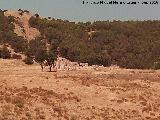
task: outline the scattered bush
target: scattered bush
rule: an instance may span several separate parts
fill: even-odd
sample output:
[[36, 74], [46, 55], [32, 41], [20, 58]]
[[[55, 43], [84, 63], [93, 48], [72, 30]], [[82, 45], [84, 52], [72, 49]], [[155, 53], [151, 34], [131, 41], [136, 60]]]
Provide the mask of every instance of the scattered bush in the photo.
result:
[[25, 12], [28, 14], [30, 12], [27, 10], [22, 11]]
[[38, 18], [39, 18], [39, 14], [35, 14], [35, 17]]
[[160, 62], [154, 62], [153, 69], [158, 70], [156, 69], [160, 69]]
[[35, 59], [36, 61], [41, 63], [41, 61], [42, 63], [45, 59], [46, 61], [47, 55], [46, 51], [42, 50], [41, 50], [37, 51], [37, 53], [35, 55]]
[[13, 99], [12, 97], [12, 103], [16, 105], [17, 107], [22, 108], [24, 107], [24, 100], [22, 98], [18, 97], [14, 97]]
[[51, 19], [51, 17], [48, 17], [48, 19]]
[[18, 9], [19, 13], [20, 12], [24, 11], [22, 9]]
[[7, 59], [11, 58], [11, 53], [7, 47], [5, 46], [4, 46], [1, 52], [1, 56], [3, 59]]
[[13, 59], [22, 59], [21, 55], [20, 55], [13, 53], [12, 56]]
[[3, 10], [3, 12], [7, 12], [9, 10]]
[[23, 28], [20, 30], [24, 33], [26, 33], [25, 29]]
[[23, 12], [18, 12], [20, 13], [18, 14], [22, 16], [23, 14]]
[[0, 49], [0, 58], [2, 58], [2, 49]]
[[31, 65], [35, 62], [33, 62], [33, 58], [28, 56], [27, 56], [25, 60], [24, 59], [25, 64]]

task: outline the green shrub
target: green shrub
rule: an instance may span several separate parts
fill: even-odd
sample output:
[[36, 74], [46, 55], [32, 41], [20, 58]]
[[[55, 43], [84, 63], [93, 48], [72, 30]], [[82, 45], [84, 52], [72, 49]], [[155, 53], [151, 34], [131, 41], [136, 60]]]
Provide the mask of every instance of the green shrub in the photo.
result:
[[23, 12], [30, 13], [28, 10], [24, 10]]
[[156, 69], [160, 69], [160, 62], [154, 62], [153, 69], [158, 70]]
[[37, 51], [37, 52], [35, 56], [36, 63], [37, 62], [42, 62], [47, 59], [47, 55], [46, 51], [42, 50], [41, 50]]
[[25, 29], [23, 28], [21, 29], [23, 33], [26, 33]]
[[26, 56], [28, 57], [24, 60], [25, 64], [31, 65], [35, 62], [33, 62], [33, 58], [29, 56]]
[[52, 51], [47, 54], [47, 58], [48, 62], [52, 64], [53, 62], [54, 64], [55, 59], [56, 61], [57, 55], [53, 52]]
[[16, 53], [12, 54], [12, 58], [15, 59], [22, 59], [21, 55], [15, 54]]
[[2, 58], [2, 49], [0, 49], [0, 58]]
[[35, 17], [38, 18], [39, 18], [39, 14], [35, 14]]
[[1, 52], [1, 56], [3, 59], [7, 59], [11, 58], [11, 55], [9, 49], [5, 46], [4, 46]]

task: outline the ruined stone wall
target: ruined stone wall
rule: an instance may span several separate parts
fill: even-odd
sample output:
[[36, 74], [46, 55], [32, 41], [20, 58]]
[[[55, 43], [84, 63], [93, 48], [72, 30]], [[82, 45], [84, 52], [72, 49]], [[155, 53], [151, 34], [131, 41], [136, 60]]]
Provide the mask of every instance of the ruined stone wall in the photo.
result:
[[[105, 68], [107, 68], [102, 65], [100, 67], [99, 65], [95, 65], [89, 66], [88, 63], [84, 63], [72, 62], [68, 60], [67, 59], [62, 57], [58, 57], [56, 63], [55, 61], [55, 66], [56, 70], [61, 71], [77, 70], [101, 70]], [[119, 66], [115, 65], [111, 65], [110, 67], [107, 67], [109, 70], [115, 70], [119, 69]]]
[[88, 63], [84, 63], [72, 62], [66, 59], [67, 58], [58, 57], [56, 62], [55, 63], [55, 68], [58, 70], [63, 70], [61, 71], [66, 70], [86, 70], [93, 69], [93, 67], [88, 65]]

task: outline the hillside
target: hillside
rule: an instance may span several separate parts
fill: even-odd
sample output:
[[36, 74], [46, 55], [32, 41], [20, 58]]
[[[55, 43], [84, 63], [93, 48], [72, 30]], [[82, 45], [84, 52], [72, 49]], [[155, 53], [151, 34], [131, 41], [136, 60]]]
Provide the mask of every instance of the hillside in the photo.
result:
[[55, 57], [58, 49], [59, 54], [63, 57], [68, 59], [71, 61], [87, 63], [90, 65], [98, 65], [109, 66], [113, 64], [124, 68], [143, 69], [149, 69], [153, 68], [155, 62], [160, 63], [160, 21], [124, 21], [125, 22], [117, 21], [99, 21], [82, 23], [82, 22], [77, 23], [59, 19], [55, 19], [50, 17], [44, 18], [37, 14], [33, 16], [29, 11], [25, 10], [18, 10], [18, 12], [9, 11], [1, 12], [1, 26], [0, 43], [2, 44], [6, 43], [10, 45], [14, 51], [19, 52], [34, 57], [36, 59], [40, 58], [45, 59], [46, 54], [50, 53]]
[[20, 11], [11, 11], [7, 10], [9, 11], [4, 12], [4, 15], [8, 17], [9, 16], [13, 16], [15, 20], [15, 22], [13, 22], [14, 26], [15, 26], [14, 31], [18, 36], [22, 36], [23, 38], [28, 40], [29, 41], [34, 39], [39, 36], [40, 36], [40, 32], [36, 29], [31, 27], [30, 26], [28, 22], [32, 15], [28, 12], [24, 12], [19, 10]]
[[4, 15], [4, 11], [0, 10], [0, 44], [3, 45], [5, 44], [10, 45], [15, 52], [25, 52], [25, 51], [27, 47], [27, 40], [20, 36], [18, 36], [15, 32], [14, 34], [14, 29], [15, 27], [13, 23], [14, 23], [14, 17], [11, 16], [7, 17]]
[[90, 64], [90, 65], [95, 64], [109, 66], [112, 64], [116, 64], [119, 66], [126, 68], [132, 68], [147, 69], [153, 67], [154, 62], [159, 62], [160, 58], [160, 21], [123, 21], [125, 22], [119, 21], [98, 21], [91, 23], [90, 22], [84, 23], [80, 23], [82, 22], [77, 23], [51, 18], [49, 20], [45, 18], [41, 19], [38, 15], [37, 17], [32, 17], [29, 21], [31, 26], [38, 29], [48, 42], [53, 45], [52, 50], [54, 51], [58, 45], [61, 55], [66, 58], [72, 61], [86, 62]]

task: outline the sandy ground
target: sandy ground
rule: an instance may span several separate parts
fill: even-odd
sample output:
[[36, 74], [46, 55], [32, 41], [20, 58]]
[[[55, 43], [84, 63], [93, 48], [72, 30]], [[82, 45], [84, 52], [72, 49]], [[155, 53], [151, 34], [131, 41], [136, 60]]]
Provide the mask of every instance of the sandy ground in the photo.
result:
[[68, 120], [160, 120], [160, 71], [150, 70], [138, 70], [116, 69], [110, 70], [106, 68], [102, 70], [92, 71], [70, 71], [48, 72], [47, 67], [44, 72], [42, 72], [39, 65], [35, 64], [30, 66], [25, 64], [20, 61], [16, 60], [4, 60], [0, 59], [0, 120]]

